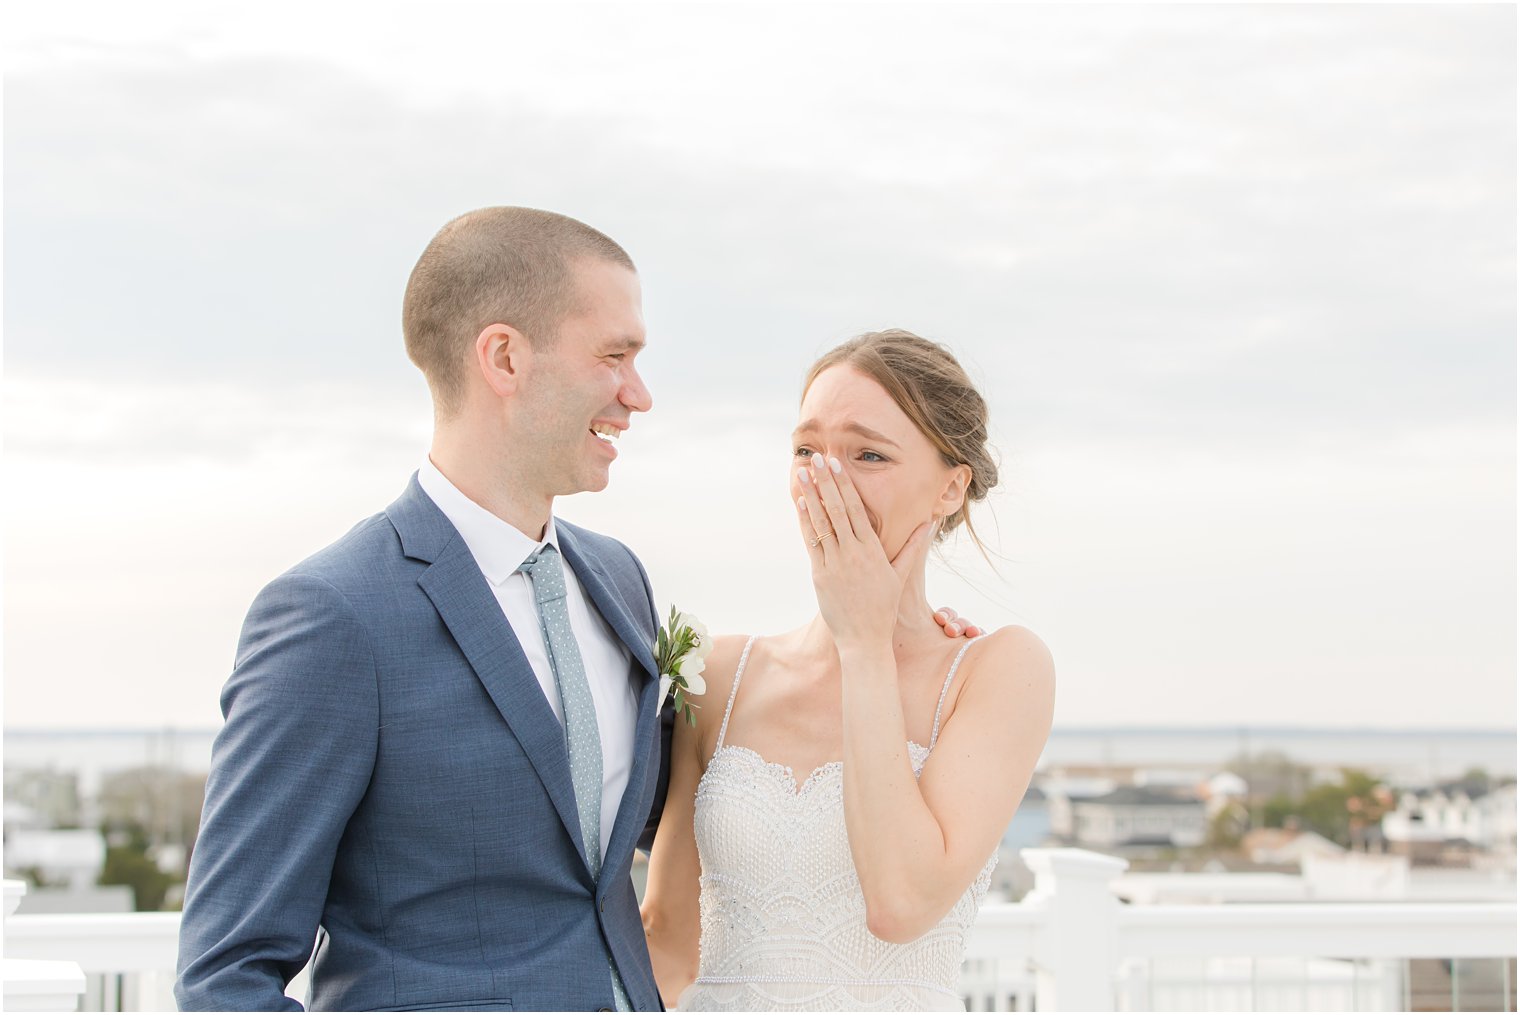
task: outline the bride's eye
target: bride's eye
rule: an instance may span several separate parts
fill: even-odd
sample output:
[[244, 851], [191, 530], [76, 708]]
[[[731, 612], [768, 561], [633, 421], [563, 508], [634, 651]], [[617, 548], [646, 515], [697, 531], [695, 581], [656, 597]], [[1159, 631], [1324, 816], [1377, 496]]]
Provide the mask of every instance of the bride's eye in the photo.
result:
[[805, 446], [801, 446], [794, 449], [794, 458], [811, 457], [812, 451]]
[[885, 457], [873, 451], [863, 451], [860, 455], [861, 460], [871, 463], [883, 463], [887, 461]]

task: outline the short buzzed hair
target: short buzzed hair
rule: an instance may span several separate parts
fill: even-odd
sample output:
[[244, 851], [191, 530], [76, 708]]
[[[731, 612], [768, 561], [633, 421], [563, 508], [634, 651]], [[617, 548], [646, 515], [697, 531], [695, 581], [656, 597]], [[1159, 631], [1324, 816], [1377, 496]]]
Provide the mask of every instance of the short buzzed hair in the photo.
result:
[[552, 212], [520, 207], [490, 207], [471, 211], [450, 221], [435, 235], [412, 270], [403, 302], [403, 333], [408, 356], [425, 374], [439, 414], [448, 415], [458, 410], [464, 391], [465, 372], [479, 333], [492, 324], [506, 324], [520, 331], [539, 347], [553, 342], [559, 325], [575, 308], [572, 266], [578, 259], [595, 258], [636, 270], [627, 252], [605, 234], [575, 219]]

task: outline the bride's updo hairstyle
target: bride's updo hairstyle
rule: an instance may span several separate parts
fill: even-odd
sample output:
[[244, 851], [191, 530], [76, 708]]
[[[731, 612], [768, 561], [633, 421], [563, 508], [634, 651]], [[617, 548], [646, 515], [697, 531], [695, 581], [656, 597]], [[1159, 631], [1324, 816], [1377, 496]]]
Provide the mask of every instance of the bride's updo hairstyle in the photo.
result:
[[986, 555], [969, 516], [970, 505], [983, 500], [998, 483], [998, 467], [988, 446], [988, 409], [985, 401], [949, 348], [904, 330], [892, 329], [858, 335], [826, 353], [811, 367], [803, 387], [803, 396], [823, 370], [845, 364], [876, 381], [936, 448], [947, 468], [965, 464], [972, 472], [962, 508], [942, 521], [934, 539], [941, 540], [963, 523], [975, 544]]

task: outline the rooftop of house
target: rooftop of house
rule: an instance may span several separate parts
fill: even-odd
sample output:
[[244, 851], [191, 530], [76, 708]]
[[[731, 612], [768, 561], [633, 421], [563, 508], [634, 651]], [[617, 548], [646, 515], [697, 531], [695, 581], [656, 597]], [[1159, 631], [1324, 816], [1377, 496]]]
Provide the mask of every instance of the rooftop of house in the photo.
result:
[[1090, 796], [1073, 797], [1073, 803], [1078, 805], [1127, 806], [1202, 806], [1202, 801], [1193, 795], [1141, 786], [1119, 786], [1103, 794]]
[[1438, 796], [1453, 799], [1464, 795], [1470, 800], [1477, 800], [1494, 792], [1514, 788], [1516, 781], [1513, 776], [1495, 778], [1485, 777], [1464, 777], [1460, 779], [1442, 781], [1432, 786], [1421, 787], [1408, 791], [1418, 799], [1428, 799]]

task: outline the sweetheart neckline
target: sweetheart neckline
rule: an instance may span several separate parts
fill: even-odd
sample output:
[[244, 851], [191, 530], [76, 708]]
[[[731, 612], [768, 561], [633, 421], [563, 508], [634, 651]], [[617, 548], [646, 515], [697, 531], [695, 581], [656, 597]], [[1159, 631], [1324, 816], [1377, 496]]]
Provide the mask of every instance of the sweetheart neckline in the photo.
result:
[[[842, 769], [844, 762], [842, 758], [825, 762], [815, 767], [801, 783], [797, 783], [794, 767], [768, 760], [757, 751], [741, 745], [723, 744], [717, 748], [698, 781], [698, 791], [713, 768], [717, 757], [725, 751], [737, 751], [751, 756], [767, 768], [783, 774], [792, 787], [791, 794], [794, 798], [802, 798], [811, 787], [816, 776], [837, 768]], [[926, 758], [931, 749], [920, 744], [910, 738], [906, 742], [910, 748], [916, 748], [924, 753]]]

